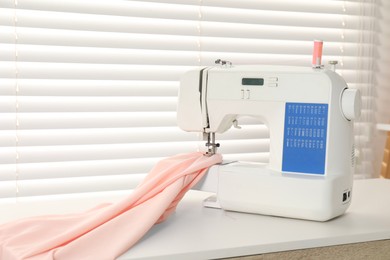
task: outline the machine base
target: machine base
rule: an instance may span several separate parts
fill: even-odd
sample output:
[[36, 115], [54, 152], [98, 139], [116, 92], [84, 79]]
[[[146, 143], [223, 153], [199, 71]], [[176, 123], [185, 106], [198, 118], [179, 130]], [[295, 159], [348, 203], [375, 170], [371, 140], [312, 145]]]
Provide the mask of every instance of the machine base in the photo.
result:
[[213, 195], [207, 198], [203, 201], [203, 206], [205, 207], [212, 208], [221, 209], [221, 206], [218, 200], [216, 195]]
[[[227, 165], [213, 166], [202, 185], [207, 188], [206, 191], [211, 191], [217, 194], [205, 200], [203, 204], [206, 207], [225, 209], [224, 210], [303, 219], [319, 221], [326, 221], [343, 214], [350, 204], [352, 195], [352, 178], [347, 174], [343, 174], [332, 176], [318, 176], [276, 172], [267, 168], [266, 165], [262, 165], [251, 163], [234, 163]], [[214, 190], [210, 188], [214, 186]], [[201, 185], [200, 189], [203, 190]]]

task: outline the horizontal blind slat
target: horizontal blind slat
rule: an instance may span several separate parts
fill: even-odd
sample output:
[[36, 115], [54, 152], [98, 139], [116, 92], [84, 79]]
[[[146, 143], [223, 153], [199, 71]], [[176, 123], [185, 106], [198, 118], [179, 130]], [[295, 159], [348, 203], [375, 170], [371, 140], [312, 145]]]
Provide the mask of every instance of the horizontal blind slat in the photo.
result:
[[[35, 163], [40, 162], [69, 161], [96, 160], [117, 159], [136, 158], [159, 157], [167, 157], [176, 154], [196, 151], [200, 149], [204, 150], [204, 144], [197, 141], [189, 142], [179, 142], [157, 142], [121, 144], [70, 145], [46, 146], [31, 147], [25, 146], [17, 148], [19, 163]], [[221, 146], [219, 151], [226, 154], [233, 153], [244, 153], [269, 152], [269, 139], [261, 140], [227, 140], [221, 141]], [[16, 149], [13, 147], [0, 147], [0, 151], [4, 156], [0, 159], [0, 163], [9, 164], [15, 163], [15, 157]]]
[[[129, 174], [144, 174], [150, 171], [153, 166], [163, 158], [157, 157], [155, 158], [120, 159], [108, 160], [95, 160], [73, 161], [56, 162], [34, 163], [21, 163], [18, 167], [19, 180], [32, 180], [37, 179], [60, 178], [84, 177], [91, 176], [120, 175]], [[15, 171], [16, 169], [15, 164], [1, 164], [0, 167], [2, 173], [1, 180], [15, 180]]]
[[[162, 112], [156, 111], [154, 112], [117, 112], [113, 113], [107, 112], [88, 113], [84, 112], [72, 113], [52, 113], [48, 112], [40, 113], [18, 113], [19, 129], [58, 129], [81, 128], [102, 128], [125, 127], [145, 127], [168, 126], [176, 126], [176, 112]], [[0, 130], [15, 130], [15, 114], [0, 113]]]
[[[102, 48], [80, 47], [48, 46], [42, 45], [17, 45], [18, 61], [23, 62], [45, 62], [66, 63], [119, 64], [136, 64], [155, 65], [163, 63], [165, 65], [192, 65], [199, 55], [198, 50], [190, 51], [155, 50], [139, 49], [124, 49]], [[211, 53], [215, 52], [222, 56], [231, 55], [235, 55], [245, 59], [252, 57], [254, 59], [266, 56], [272, 57], [277, 56], [294, 54], [296, 59], [308, 60], [311, 54], [312, 42], [272, 41], [266, 41], [238, 39], [230, 39], [232, 40], [213, 38], [214, 42], [204, 41], [202, 49], [203, 51], [202, 57], [206, 57]], [[367, 53], [364, 49], [370, 50], [373, 46], [369, 45], [358, 47], [349, 47], [350, 43], [326, 43], [326, 47], [325, 56], [343, 56], [344, 60], [355, 59], [358, 50]], [[0, 46], [4, 51], [0, 56], [1, 60], [6, 61], [15, 61], [15, 48], [13, 44], [0, 44]], [[306, 57], [299, 56], [304, 54]]]
[[[118, 32], [71, 30], [61, 29], [34, 28], [23, 27], [17, 27], [18, 43], [23, 44], [41, 45], [64, 46], [95, 47], [100, 47], [107, 48], [107, 46], [114, 48], [120, 48], [124, 49], [129, 48], [172, 50], [191, 50], [198, 49], [197, 40], [197, 36], [176, 35], [153, 33], [155, 34], [148, 34], [144, 32], [136, 33], [124, 33]], [[3, 42], [13, 44], [15, 41], [15, 30], [13, 26], [0, 26], [0, 36], [2, 36]]]
[[[203, 36], [243, 38], [265, 39], [292, 40], [303, 41], [301, 40], [310, 41], [314, 38], [323, 39], [327, 39], [327, 41], [338, 42], [336, 41], [345, 42], [358, 42], [364, 33], [357, 30], [344, 29], [315, 28], [279, 26], [271, 26], [248, 24], [244, 26], [237, 24], [229, 24], [221, 22], [206, 22], [202, 24], [201, 32]], [[363, 42], [367, 38], [363, 37]], [[365, 41], [369, 42], [368, 39]]]
[[[324, 13], [341, 14], [345, 13], [344, 8], [348, 11], [348, 14], [359, 15], [361, 10], [361, 6], [373, 6], [369, 3], [362, 3], [355, 1], [322, 1], [302, 0], [295, 0], [293, 5], [290, 0], [277, 0], [279, 1], [269, 0], [256, 1], [250, 0], [231, 1], [221, 0], [202, 0], [202, 6], [209, 6], [224, 7], [242, 9], [250, 9], [269, 10], [282, 11], [280, 10], [289, 11], [294, 11], [316, 13]], [[143, 0], [148, 2], [169, 3], [173, 4], [182, 3], [182, 0]], [[192, 5], [199, 5], [199, 0], [187, 0], [185, 4]]]
[[[115, 15], [128, 15], [127, 11], [131, 11], [136, 5], [148, 8], [155, 7], [158, 9], [165, 7], [172, 8], [180, 6], [180, 8], [191, 8], [191, 6], [199, 6], [199, 0], [187, 0], [184, 2], [181, 0], [154, 0], [134, 1], [126, 3], [130, 1], [94, 0], [85, 1], [81, 2], [76, 0], [71, 1], [67, 1], [67, 5], [63, 5], [61, 1], [39, 0], [35, 0], [33, 4], [27, 0], [18, 0], [18, 8], [29, 9], [76, 12], [97, 13], [109, 13]], [[290, 0], [280, 0], [276, 1], [270, 0], [263, 0], [260, 2], [249, 0], [234, 1], [218, 0], [203, 0], [202, 5], [204, 6], [254, 10], [255, 9], [262, 10], [285, 11], [295, 12], [344, 14], [343, 7], [347, 9], [350, 15], [360, 15], [360, 5], [371, 5], [368, 3], [362, 3], [351, 1], [337, 2], [339, 1], [329, 2], [315, 2], [308, 0], [303, 0], [295, 1], [293, 6]], [[15, 3], [10, 0], [2, 0], [2, 6], [12, 8]]]
[[272, 25], [272, 26], [279, 25], [287, 25], [293, 27], [305, 27], [328, 28], [340, 28], [342, 24], [345, 29], [356, 29], [361, 21], [359, 16], [343, 16], [336, 14], [295, 12], [290, 10], [286, 11], [278, 10], [260, 10], [252, 9], [252, 10], [236, 8], [216, 7], [210, 7], [204, 6], [202, 9], [202, 21], [219, 22], [224, 22], [229, 21], [229, 23], [233, 23]]
[[51, 111], [51, 113], [62, 112], [125, 112], [130, 111], [134, 112], [157, 111], [176, 111], [176, 97], [74, 97], [61, 97], [53, 96], [41, 97], [37, 96], [31, 97], [18, 96], [13, 98], [0, 96], [0, 112], [16, 112], [15, 106], [16, 98], [18, 103], [18, 113], [31, 113]]
[[[168, 142], [164, 143], [151, 143], [129, 144], [76, 145], [46, 146], [40, 146], [30, 147], [26, 146], [17, 148], [18, 156], [18, 163], [24, 163], [52, 162], [63, 161], [70, 161], [96, 160], [115, 159], [137, 158], [154, 157], [166, 157], [175, 154], [188, 152], [197, 150], [199, 146], [197, 142]], [[0, 159], [0, 163], [9, 164], [15, 163], [16, 151], [15, 147], [0, 147], [0, 152], [3, 156]]]
[[[104, 64], [55, 63], [35, 62], [18, 62], [18, 78], [41, 79], [76, 79], [111, 80], [141, 80], [145, 79], [152, 80], [169, 81], [178, 80], [183, 73], [191, 69], [195, 68], [195, 66], [143, 65]], [[13, 78], [15, 75], [15, 62], [0, 61], [0, 78]]]
[[[101, 48], [81, 47], [47, 46], [45, 45], [18, 45], [17, 49], [18, 55], [18, 62], [31, 62], [64, 63], [69, 63], [108, 64], [124, 64], [169, 65], [192, 65], [198, 56], [197, 50], [193, 52], [189, 51], [154, 50], [126, 49]], [[12, 44], [0, 44], [0, 48], [4, 50], [0, 57], [2, 61], [15, 61], [15, 46]]]
[[[18, 0], [17, 5], [17, 9], [28, 12], [41, 11], [52, 13], [67, 13], [112, 16], [119, 16], [127, 17], [131, 16], [138, 17], [161, 18], [182, 19], [190, 19], [197, 20], [198, 16], [198, 7], [189, 5], [177, 4], [151, 3], [143, 1], [104, 0], [85, 0], [81, 1], [75, 0], [68, 0], [65, 5], [63, 2], [56, 0], [36, 0], [32, 2], [28, 0]], [[3, 6], [9, 8], [14, 8], [14, 2], [9, 2]]]
[[84, 192], [92, 192], [116, 190], [127, 190], [134, 189], [144, 177], [144, 173], [139, 175], [121, 175], [99, 176], [88, 177], [66, 178], [60, 179], [62, 178], [31, 180], [24, 180], [18, 181], [19, 196], [35, 196], [56, 194], [60, 194]]
[[15, 181], [0, 181], [0, 199], [4, 198], [15, 197], [16, 195], [16, 185]]
[[54, 29], [66, 29], [77, 30], [96, 31], [115, 32], [138, 33], [152, 33], [182, 35], [198, 35], [197, 27], [198, 23], [197, 19], [198, 14], [196, 9], [196, 20], [171, 19], [155, 18], [132, 17], [105, 15], [96, 15], [76, 13], [67, 13], [43, 11], [39, 11], [15, 9], [0, 9], [0, 17], [4, 17], [0, 21], [2, 25], [11, 26], [15, 25], [13, 16], [15, 12], [18, 18], [17, 25], [21, 27], [28, 27]]
[[[47, 79], [18, 79], [18, 95], [23, 96], [103, 96], [107, 97], [114, 96], [150, 96], [173, 97], [177, 97], [179, 85], [179, 81], [157, 81], [145, 80], [135, 81], [131, 80], [127, 81], [115, 80], [79, 80]], [[2, 87], [0, 89], [0, 95], [8, 96], [16, 94], [16, 78], [0, 78], [0, 83]]]
[[[0, 147], [11, 147], [16, 145], [16, 135], [18, 140], [18, 146], [45, 146], [68, 145], [103, 144], [137, 143], [152, 142], [187, 141], [194, 141], [201, 140], [200, 135], [196, 133], [185, 132], [176, 127], [145, 127], [123, 128], [103, 128], [75, 129], [23, 130], [19, 130], [15, 133], [13, 130], [3, 131], [0, 132]], [[269, 138], [268, 129], [263, 125], [240, 125], [242, 129], [232, 129], [225, 133], [216, 135], [219, 140], [240, 139], [265, 139]]]

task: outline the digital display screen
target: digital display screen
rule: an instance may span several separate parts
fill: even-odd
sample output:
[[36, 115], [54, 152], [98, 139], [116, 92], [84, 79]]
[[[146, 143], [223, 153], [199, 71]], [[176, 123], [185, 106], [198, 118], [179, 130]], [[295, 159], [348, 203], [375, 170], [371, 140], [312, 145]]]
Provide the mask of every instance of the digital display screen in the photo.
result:
[[259, 86], [263, 86], [264, 84], [264, 79], [262, 78], [242, 78], [242, 85]]

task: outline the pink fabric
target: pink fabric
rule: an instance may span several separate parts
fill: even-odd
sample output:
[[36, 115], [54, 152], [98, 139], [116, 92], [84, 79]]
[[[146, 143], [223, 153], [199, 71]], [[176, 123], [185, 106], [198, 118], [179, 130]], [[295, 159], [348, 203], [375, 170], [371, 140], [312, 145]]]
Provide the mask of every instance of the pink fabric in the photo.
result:
[[100, 205], [92, 210], [78, 214], [42, 216], [20, 220], [0, 225], [0, 260], [27, 259], [32, 260], [43, 259], [69, 260], [76, 259], [111, 260], [121, 255], [137, 242], [154, 224], [164, 221], [175, 209], [178, 203], [189, 189], [199, 181], [209, 167], [222, 161], [222, 157], [217, 154], [210, 157], [205, 156], [201, 153], [192, 153], [179, 155], [160, 161], [145, 178], [141, 184], [126, 198], [117, 203]]

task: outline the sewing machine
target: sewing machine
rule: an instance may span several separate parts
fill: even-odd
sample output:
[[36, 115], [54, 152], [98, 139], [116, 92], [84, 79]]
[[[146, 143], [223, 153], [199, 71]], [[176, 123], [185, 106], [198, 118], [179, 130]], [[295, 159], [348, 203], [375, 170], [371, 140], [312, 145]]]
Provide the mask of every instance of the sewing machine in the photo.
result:
[[349, 89], [342, 77], [335, 72], [321, 67], [311, 68], [280, 66], [234, 66], [225, 63], [220, 66], [200, 68], [186, 73], [181, 80], [177, 117], [179, 127], [186, 131], [203, 133], [208, 149], [207, 154], [215, 153], [218, 145], [215, 141], [215, 133], [223, 133], [233, 126], [238, 127], [238, 118], [243, 115], [257, 117], [270, 129], [270, 155], [268, 164], [245, 162], [224, 163], [211, 167], [203, 180], [196, 188], [216, 194], [204, 202], [205, 206], [227, 210], [312, 220], [325, 221], [343, 214], [351, 203], [354, 161], [353, 120], [360, 112], [360, 96], [357, 90]]

